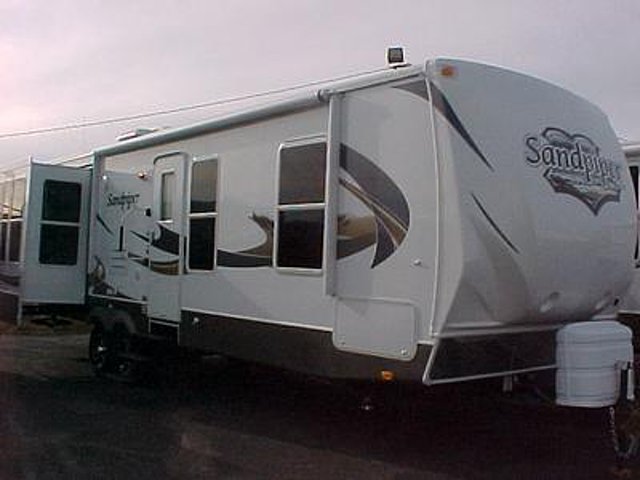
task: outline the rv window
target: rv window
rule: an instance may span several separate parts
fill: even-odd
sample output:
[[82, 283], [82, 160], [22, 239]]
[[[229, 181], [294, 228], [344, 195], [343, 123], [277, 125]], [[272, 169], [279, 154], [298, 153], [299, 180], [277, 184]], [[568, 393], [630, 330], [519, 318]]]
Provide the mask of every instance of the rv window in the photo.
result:
[[79, 222], [80, 214], [81, 185], [77, 183], [51, 180], [45, 180], [43, 188], [43, 197], [42, 220], [50, 221], [71, 222]]
[[9, 261], [16, 262], [20, 260], [20, 245], [22, 229], [22, 221], [20, 220], [8, 222], [10, 226], [10, 230], [9, 257]]
[[0, 207], [1, 211], [0, 216], [0, 261], [5, 261], [6, 244], [7, 236], [7, 222], [1, 221], [4, 217], [5, 208], [4, 201], [4, 192], [7, 187], [4, 183], [0, 185]]
[[215, 231], [216, 208], [218, 171], [218, 162], [217, 158], [204, 159], [193, 163], [191, 173], [189, 222], [188, 263], [189, 270], [200, 270], [209, 271], [214, 269]]
[[638, 206], [638, 196], [639, 182], [639, 178], [640, 168], [637, 166], [630, 166], [630, 171], [633, 183], [635, 196], [636, 206]]
[[7, 234], [7, 222], [2, 222], [0, 225], [0, 261], [4, 261], [5, 259], [6, 246]]
[[279, 166], [279, 180], [276, 267], [310, 270], [318, 270], [322, 268], [323, 248], [326, 154], [326, 141], [324, 140], [292, 145], [285, 145], [280, 149]]
[[6, 182], [4, 185], [3, 197], [2, 214], [2, 218], [5, 219], [9, 217], [9, 209], [11, 204], [12, 188], [12, 182]]
[[215, 218], [192, 218], [189, 223], [190, 232], [189, 243], [189, 269], [196, 270], [212, 270], [214, 266], [213, 248], [215, 235]]
[[173, 210], [175, 191], [175, 172], [166, 172], [161, 174], [161, 204], [160, 221], [173, 220]]
[[15, 180], [14, 184], [13, 199], [11, 207], [11, 218], [20, 218], [23, 216], [23, 212], [25, 200], [25, 180], [26, 179], [23, 178]]
[[75, 265], [77, 261], [79, 228], [76, 226], [72, 226], [41, 224], [41, 230], [39, 260], [41, 264], [68, 265]]
[[278, 236], [277, 263], [279, 267], [311, 269], [322, 269], [324, 214], [324, 209], [313, 209], [311, 210], [296, 210], [280, 211], [278, 219]]
[[[11, 201], [8, 205], [8, 215], [11, 219], [6, 228], [8, 231], [8, 260], [11, 262], [18, 262], [20, 259], [20, 247], [22, 231], [22, 219], [25, 200], [25, 178], [20, 178], [13, 181]], [[6, 238], [4, 243], [6, 246]]]
[[[640, 168], [637, 166], [630, 166], [630, 172], [632, 179], [634, 190], [634, 196], [637, 209], [639, 205], [638, 191], [639, 189], [639, 180]], [[639, 239], [637, 234], [636, 236], [636, 243], [635, 247], [634, 258], [636, 261], [636, 268], [640, 268], [640, 264], [638, 264], [638, 260], [640, 255], [640, 244]]]
[[[39, 260], [41, 264], [58, 265], [76, 265], [77, 259], [80, 215], [81, 209], [81, 184], [77, 183], [53, 180], [46, 180], [43, 185], [42, 221], [40, 227], [40, 239]], [[19, 253], [19, 243], [14, 245], [14, 230], [18, 243], [21, 231], [13, 225], [22, 223], [18, 221], [13, 221], [10, 233], [10, 256]]]
[[192, 168], [191, 197], [190, 202], [190, 213], [199, 213], [212, 212], [216, 210], [217, 163], [215, 159], [210, 160], [195, 162]]
[[282, 148], [280, 154], [280, 180], [279, 205], [318, 203], [324, 202], [326, 149], [326, 143], [315, 143]]

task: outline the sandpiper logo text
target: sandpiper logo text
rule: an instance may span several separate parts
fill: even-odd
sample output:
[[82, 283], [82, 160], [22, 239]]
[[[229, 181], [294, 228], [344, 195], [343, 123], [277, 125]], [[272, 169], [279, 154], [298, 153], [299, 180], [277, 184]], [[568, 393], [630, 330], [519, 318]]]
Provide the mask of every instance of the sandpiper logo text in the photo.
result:
[[599, 147], [587, 136], [580, 134], [570, 134], [559, 128], [548, 127], [540, 135], [530, 135], [525, 138], [526, 149], [525, 154], [526, 161], [530, 166], [542, 169], [544, 178], [549, 182], [555, 192], [569, 194], [583, 202], [596, 216], [602, 206], [608, 202], [619, 202], [622, 188], [621, 173], [621, 167], [611, 160], [602, 156]]
[[123, 210], [132, 208], [133, 205], [137, 204], [139, 200], [140, 194], [136, 193], [135, 194], [125, 193], [115, 195], [110, 193], [107, 199], [107, 206], [119, 206]]

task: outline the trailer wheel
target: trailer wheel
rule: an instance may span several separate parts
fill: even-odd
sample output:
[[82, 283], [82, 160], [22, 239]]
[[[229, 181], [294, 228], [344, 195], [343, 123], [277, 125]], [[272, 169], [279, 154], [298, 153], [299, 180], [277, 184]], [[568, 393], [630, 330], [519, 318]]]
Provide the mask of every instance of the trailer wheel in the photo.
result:
[[111, 343], [108, 334], [102, 325], [96, 324], [91, 333], [89, 344], [89, 359], [94, 372], [98, 376], [102, 376], [109, 372], [109, 368], [111, 363]]
[[112, 363], [110, 371], [114, 376], [116, 380], [124, 382], [132, 382], [136, 381], [139, 370], [139, 366], [133, 351], [132, 344], [132, 336], [125, 328], [116, 326], [112, 335], [111, 341]]

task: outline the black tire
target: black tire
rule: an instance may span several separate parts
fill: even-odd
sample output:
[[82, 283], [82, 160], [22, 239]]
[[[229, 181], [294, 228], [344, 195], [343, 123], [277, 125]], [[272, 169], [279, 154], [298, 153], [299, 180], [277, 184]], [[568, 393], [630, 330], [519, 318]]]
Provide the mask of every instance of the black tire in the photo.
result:
[[99, 377], [107, 377], [114, 380], [130, 383], [137, 380], [140, 369], [137, 361], [132, 358], [132, 338], [128, 331], [123, 327], [118, 325], [111, 331], [107, 330], [100, 324], [96, 324], [90, 335], [89, 346], [89, 359], [94, 372]]
[[138, 362], [130, 357], [133, 352], [132, 343], [132, 338], [126, 328], [120, 327], [116, 327], [111, 338], [111, 350], [112, 354], [110, 372], [118, 381], [127, 382], [133, 382], [137, 380], [139, 371]]
[[96, 324], [91, 333], [89, 343], [89, 360], [94, 372], [98, 376], [103, 376], [111, 372], [113, 362], [112, 359], [112, 342], [108, 333], [101, 324]]

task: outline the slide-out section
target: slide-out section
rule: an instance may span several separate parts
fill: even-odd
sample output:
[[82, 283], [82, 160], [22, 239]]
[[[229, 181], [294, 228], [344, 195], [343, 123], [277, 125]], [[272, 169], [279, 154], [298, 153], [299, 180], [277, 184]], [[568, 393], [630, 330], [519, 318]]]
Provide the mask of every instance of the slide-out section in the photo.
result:
[[28, 177], [26, 224], [23, 245], [22, 278], [20, 290], [22, 304], [83, 304], [85, 299], [90, 171], [85, 169], [55, 165], [32, 164]]

